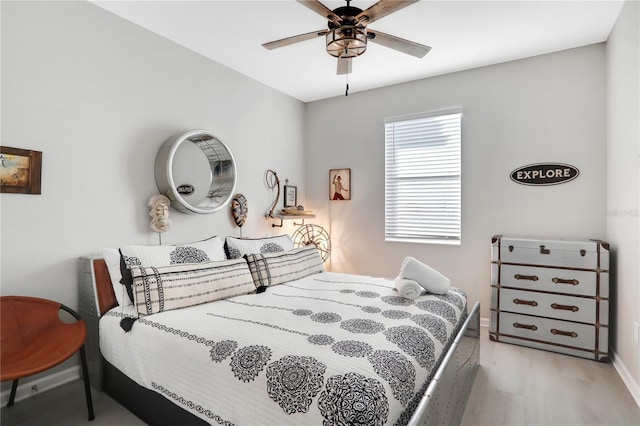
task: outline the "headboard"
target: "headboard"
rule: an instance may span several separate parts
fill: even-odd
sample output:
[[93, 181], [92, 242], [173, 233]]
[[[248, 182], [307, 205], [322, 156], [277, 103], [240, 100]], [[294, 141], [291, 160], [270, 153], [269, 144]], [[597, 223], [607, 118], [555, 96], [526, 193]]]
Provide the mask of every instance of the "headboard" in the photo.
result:
[[114, 292], [107, 266], [105, 260], [101, 258], [94, 258], [92, 261], [94, 281], [93, 283], [95, 287], [98, 311], [101, 316], [109, 310], [118, 305]]

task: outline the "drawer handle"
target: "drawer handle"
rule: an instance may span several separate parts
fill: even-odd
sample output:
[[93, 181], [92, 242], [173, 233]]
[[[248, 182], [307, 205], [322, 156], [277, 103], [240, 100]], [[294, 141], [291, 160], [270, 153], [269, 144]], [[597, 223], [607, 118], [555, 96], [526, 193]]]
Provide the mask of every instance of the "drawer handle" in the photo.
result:
[[560, 310], [565, 310], [575, 312], [579, 311], [579, 307], [578, 307], [574, 305], [560, 305], [556, 303], [554, 303], [550, 305], [553, 309]]
[[518, 305], [522, 304], [523, 305], [527, 305], [535, 307], [539, 305], [538, 304], [534, 299], [533, 301], [523, 300], [517, 298], [513, 300], [514, 305], [515, 304]]
[[551, 333], [555, 335], [560, 335], [569, 337], [573, 338], [577, 338], [578, 336], [579, 335], [575, 332], [571, 332], [554, 329], [550, 329]]
[[569, 284], [574, 285], [574, 286], [579, 284], [579, 281], [575, 279], [564, 279], [556, 277], [555, 276], [552, 280], [554, 283], [559, 284]]
[[542, 254], [546, 255], [550, 254], [550, 249], [546, 249], [545, 246], [546, 245], [540, 245], [540, 254]]
[[539, 279], [539, 277], [535, 275], [527, 275], [515, 274], [514, 277], [517, 280], [523, 280], [538, 281]]
[[516, 328], [521, 328], [535, 331], [539, 328], [535, 325], [521, 324], [517, 322], [516, 322], [512, 325]]

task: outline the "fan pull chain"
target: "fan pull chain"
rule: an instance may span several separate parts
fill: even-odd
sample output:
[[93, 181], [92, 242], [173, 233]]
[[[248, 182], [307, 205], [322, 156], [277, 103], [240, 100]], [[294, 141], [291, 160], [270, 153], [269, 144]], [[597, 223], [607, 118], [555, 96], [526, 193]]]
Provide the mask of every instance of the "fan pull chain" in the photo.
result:
[[348, 96], [349, 88], [348, 78], [349, 74], [346, 74], [346, 85], [345, 96]]

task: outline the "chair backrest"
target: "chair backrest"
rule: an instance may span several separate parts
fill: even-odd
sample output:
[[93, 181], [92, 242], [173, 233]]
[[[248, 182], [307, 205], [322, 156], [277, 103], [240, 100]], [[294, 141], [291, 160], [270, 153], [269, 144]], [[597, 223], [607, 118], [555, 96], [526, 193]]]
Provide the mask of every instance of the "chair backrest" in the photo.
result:
[[0, 300], [0, 323], [1, 349], [3, 355], [15, 353], [32, 344], [35, 340], [49, 329], [59, 323], [59, 316], [60, 303], [38, 298], [19, 296], [2, 296]]
[[[57, 302], [45, 299], [22, 296], [2, 296], [0, 300], [0, 381], [13, 380], [40, 372], [59, 364], [72, 356], [83, 346], [87, 333], [85, 321], [73, 310]], [[75, 318], [75, 322], [62, 321], [59, 315], [60, 310], [64, 310]]]

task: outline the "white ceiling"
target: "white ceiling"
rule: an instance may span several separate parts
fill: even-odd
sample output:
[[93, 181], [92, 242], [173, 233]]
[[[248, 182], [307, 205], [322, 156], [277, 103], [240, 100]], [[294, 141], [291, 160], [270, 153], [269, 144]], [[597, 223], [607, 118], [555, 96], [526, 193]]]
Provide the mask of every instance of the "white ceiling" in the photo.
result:
[[[589, 1], [539, 0], [517, 1], [445, 1], [423, 0], [370, 24], [370, 28], [433, 47], [422, 60], [370, 42], [364, 55], [353, 59], [353, 72], [349, 76], [350, 93], [393, 84], [547, 53], [606, 41], [622, 7], [623, 1], [611, 0]], [[344, 95], [346, 76], [336, 76], [336, 59], [326, 54], [323, 37], [269, 51], [261, 47], [262, 43], [326, 28], [326, 19], [293, 0], [219, 1], [131, 1], [91, 1], [97, 5], [213, 60], [304, 102]], [[351, 4], [364, 10], [376, 1], [354, 0]], [[345, 5], [345, 1], [321, 0], [330, 9]]]

